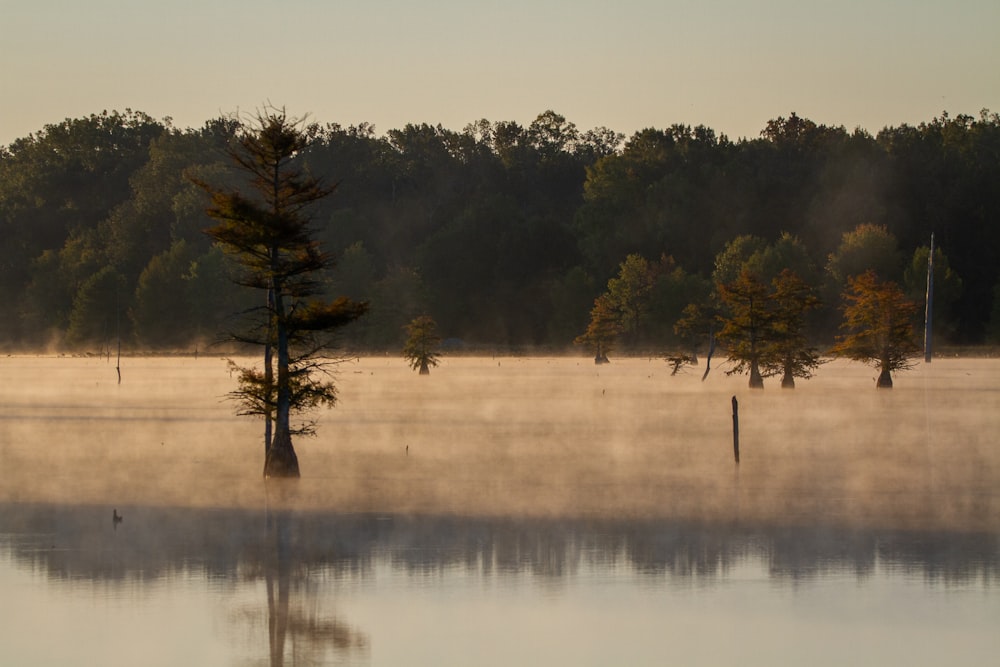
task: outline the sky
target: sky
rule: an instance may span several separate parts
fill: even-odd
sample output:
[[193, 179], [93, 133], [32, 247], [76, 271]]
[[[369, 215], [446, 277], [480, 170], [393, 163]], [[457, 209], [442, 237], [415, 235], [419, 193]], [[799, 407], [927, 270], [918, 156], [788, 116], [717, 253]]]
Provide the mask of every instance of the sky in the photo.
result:
[[666, 128], [674, 124], [705, 125], [733, 139], [758, 137], [768, 120], [794, 113], [820, 123], [876, 133], [884, 127], [929, 121], [943, 113], [979, 115], [981, 109], [1000, 110], [1000, 3], [995, 0], [842, 0], [838, 2], [750, 0], [423, 0], [0, 0], [0, 146], [56, 123], [108, 110], [139, 110], [179, 128], [198, 128], [218, 116], [254, 111], [269, 103], [322, 124], [374, 124], [377, 135], [413, 123], [429, 123], [457, 131], [480, 119], [528, 124], [546, 110], [556, 111], [582, 131], [604, 126], [628, 136], [646, 127]]

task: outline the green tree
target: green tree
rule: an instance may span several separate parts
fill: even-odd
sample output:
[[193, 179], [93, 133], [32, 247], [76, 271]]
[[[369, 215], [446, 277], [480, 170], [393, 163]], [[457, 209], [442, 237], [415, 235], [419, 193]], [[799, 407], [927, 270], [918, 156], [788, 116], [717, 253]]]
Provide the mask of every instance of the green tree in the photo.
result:
[[895, 280], [899, 278], [901, 267], [901, 258], [896, 237], [884, 225], [862, 224], [843, 235], [842, 240], [836, 251], [829, 256], [827, 270], [839, 288], [843, 288], [851, 277], [860, 275], [871, 269], [883, 280]]
[[[951, 267], [948, 258], [940, 248], [935, 248], [933, 267], [933, 327], [935, 336], [953, 337], [957, 332], [958, 324], [953, 316], [952, 309], [962, 295], [963, 289], [963, 280]], [[919, 303], [926, 302], [927, 269], [930, 252], [929, 246], [921, 246], [915, 250], [911, 261], [904, 270], [903, 283], [908, 298]]]
[[650, 295], [653, 288], [656, 275], [648, 260], [638, 254], [631, 254], [620, 264], [618, 275], [608, 281], [606, 293], [610, 303], [618, 314], [621, 333], [629, 337], [634, 344], [641, 339], [642, 328], [647, 318], [650, 306]]
[[763, 262], [758, 259], [767, 248], [767, 242], [762, 238], [749, 235], [739, 235], [727, 243], [722, 251], [716, 256], [712, 275], [712, 279], [715, 284], [727, 284], [737, 280], [746, 268], [759, 280], [768, 280], [769, 276], [763, 275]]
[[438, 365], [439, 356], [438, 349], [441, 339], [437, 332], [436, 322], [429, 315], [423, 315], [416, 318], [404, 327], [408, 336], [403, 349], [403, 355], [413, 370], [419, 370], [419, 374], [426, 375], [430, 372], [429, 367]]
[[130, 315], [138, 340], [155, 348], [176, 348], [187, 342], [189, 335], [184, 325], [192, 320], [191, 301], [188, 285], [184, 278], [194, 259], [186, 242], [182, 240], [172, 245], [169, 250], [153, 257], [139, 276], [134, 303], [130, 311]]
[[109, 265], [95, 273], [84, 282], [76, 294], [70, 315], [66, 338], [69, 345], [77, 348], [87, 345], [97, 344], [106, 348], [111, 345], [111, 340], [120, 340], [122, 333], [121, 326], [127, 324], [126, 315], [123, 311], [124, 278]]
[[[326, 369], [330, 359], [323, 354], [334, 344], [328, 334], [360, 317], [368, 306], [343, 297], [330, 302], [313, 298], [321, 289], [316, 275], [331, 266], [332, 258], [321, 250], [315, 238], [308, 207], [332, 193], [332, 189], [306, 171], [298, 158], [308, 150], [318, 131], [314, 126], [306, 126], [303, 120], [288, 117], [283, 109], [267, 108], [257, 113], [249, 125], [241, 128], [229, 153], [236, 166], [249, 177], [250, 195], [198, 182], [213, 198], [207, 213], [219, 223], [206, 232], [227, 249], [244, 269], [240, 283], [266, 293], [262, 314], [250, 331], [235, 336], [237, 340], [264, 347], [263, 367], [240, 368], [239, 385], [233, 396], [240, 402], [243, 414], [261, 415], [265, 420], [265, 476], [299, 476], [299, 466], [292, 442], [292, 434], [314, 432], [314, 423], [307, 422], [293, 429], [290, 416], [336, 402], [336, 389]], [[273, 417], [273, 437], [268, 437]]]
[[913, 364], [911, 360], [921, 349], [915, 338], [914, 321], [918, 308], [914, 302], [908, 300], [895, 282], [880, 280], [874, 271], [869, 270], [848, 280], [848, 289], [843, 295], [845, 302], [843, 307], [844, 321], [841, 327], [846, 333], [838, 337], [838, 341], [831, 351], [836, 355], [873, 365], [880, 373], [876, 384], [877, 388], [893, 388], [892, 373], [912, 368]]

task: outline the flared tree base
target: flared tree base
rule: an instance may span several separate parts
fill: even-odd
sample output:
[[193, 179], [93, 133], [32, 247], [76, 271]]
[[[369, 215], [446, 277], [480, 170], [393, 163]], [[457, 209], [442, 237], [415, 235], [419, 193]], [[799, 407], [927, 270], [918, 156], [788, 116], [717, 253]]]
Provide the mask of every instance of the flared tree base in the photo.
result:
[[790, 373], [786, 373], [782, 376], [781, 387], [784, 389], [794, 389], [795, 387], [794, 376]]
[[288, 433], [276, 434], [266, 456], [264, 471], [264, 478], [299, 478], [300, 474], [297, 456], [292, 445], [291, 438]]
[[888, 370], [882, 370], [878, 378], [876, 386], [879, 389], [889, 389], [893, 388], [893, 383], [891, 375]]

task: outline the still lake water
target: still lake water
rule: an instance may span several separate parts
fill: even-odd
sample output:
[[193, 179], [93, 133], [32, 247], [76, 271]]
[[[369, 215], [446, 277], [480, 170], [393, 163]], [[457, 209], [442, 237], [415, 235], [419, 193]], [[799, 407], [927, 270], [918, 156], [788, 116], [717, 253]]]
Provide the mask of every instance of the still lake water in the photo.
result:
[[[698, 371], [672, 377], [663, 360], [623, 359], [601, 367], [577, 358], [447, 358], [428, 378], [415, 375], [397, 358], [364, 358], [341, 365], [337, 378], [342, 403], [319, 417], [319, 437], [297, 442], [303, 478], [296, 483], [261, 482], [261, 423], [235, 417], [223, 397], [233, 386], [223, 359], [123, 359], [121, 386], [112, 363], [92, 358], [11, 357], [0, 360], [0, 591], [0, 665], [440, 665], [995, 664], [1000, 646], [1000, 360], [940, 359], [898, 376], [893, 391], [875, 391], [869, 368], [835, 361], [790, 393], [771, 382], [762, 393], [745, 390], [745, 380], [714, 371], [703, 384]], [[741, 464], [733, 463], [731, 402], [740, 400]]]

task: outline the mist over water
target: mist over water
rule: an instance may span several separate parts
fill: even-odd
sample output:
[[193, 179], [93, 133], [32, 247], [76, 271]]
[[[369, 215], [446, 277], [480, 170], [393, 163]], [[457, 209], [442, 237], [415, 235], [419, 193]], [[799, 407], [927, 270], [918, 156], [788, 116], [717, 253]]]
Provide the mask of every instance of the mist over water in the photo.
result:
[[[576, 358], [446, 357], [430, 376], [418, 376], [397, 358], [356, 358], [338, 366], [339, 406], [319, 415], [318, 437], [296, 440], [303, 478], [292, 482], [263, 482], [262, 422], [238, 417], [225, 397], [235, 383], [222, 358], [124, 358], [119, 386], [114, 361], [99, 358], [11, 357], [0, 359], [5, 381], [0, 389], [0, 577], [9, 600], [23, 600], [23, 610], [0, 623], [0, 661], [52, 664], [470, 664], [661, 664], [773, 663], [781, 661], [938, 664], [949, 655], [974, 664], [997, 648], [991, 627], [1000, 610], [1000, 360], [940, 359], [897, 376], [895, 389], [876, 392], [869, 367], [834, 361], [789, 392], [772, 380], [759, 392], [716, 367], [703, 383], [700, 368], [672, 378], [666, 361], [616, 358], [607, 366]], [[62, 652], [27, 641], [31, 622], [51, 624], [82, 647]], [[740, 401], [740, 465], [733, 461], [731, 397]], [[711, 639], [721, 626], [735, 639], [731, 650]], [[97, 606], [107, 624], [92, 623], [84, 601]], [[148, 650], [168, 643], [190, 652]], [[131, 627], [129, 639], [112, 629], [116, 623]]]
[[[745, 378], [714, 369], [704, 383], [697, 372], [671, 377], [666, 362], [654, 359], [621, 359], [600, 367], [578, 358], [448, 358], [429, 376], [418, 376], [397, 358], [357, 358], [338, 366], [339, 406], [319, 414], [318, 437], [296, 440], [303, 479], [282, 489], [262, 482], [262, 422], [234, 416], [234, 405], [224, 398], [235, 384], [219, 358], [139, 358], [123, 360], [123, 381], [119, 386], [113, 363], [98, 358], [18, 358], [0, 360], [5, 379], [0, 397], [0, 451], [7, 473], [1, 499], [39, 502], [258, 507], [265, 501], [333, 511], [513, 516], [746, 520], [960, 530], [996, 530], [1000, 524], [1000, 449], [995, 445], [1000, 426], [1000, 361], [978, 359], [938, 360], [897, 376], [894, 390], [875, 391], [870, 368], [840, 361], [824, 365], [817, 376], [789, 392], [773, 381], [762, 391], [748, 391]], [[741, 463], [733, 463], [731, 396], [739, 400]]]

